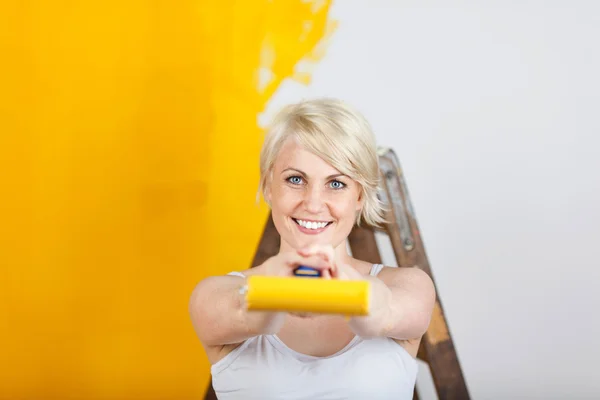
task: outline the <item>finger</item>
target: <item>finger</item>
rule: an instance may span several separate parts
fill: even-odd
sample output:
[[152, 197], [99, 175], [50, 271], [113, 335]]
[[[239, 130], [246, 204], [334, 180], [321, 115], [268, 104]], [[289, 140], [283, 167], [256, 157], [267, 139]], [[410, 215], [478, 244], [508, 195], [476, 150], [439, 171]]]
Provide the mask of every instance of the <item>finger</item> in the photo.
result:
[[297, 252], [304, 256], [309, 256], [316, 255], [325, 258], [328, 262], [333, 263], [335, 259], [335, 252], [332, 246], [326, 245], [313, 245], [307, 248], [301, 249]]
[[329, 271], [330, 275], [332, 279], [338, 279], [339, 277], [339, 268], [335, 267], [336, 268], [330, 268]]
[[335, 254], [333, 247], [328, 245], [313, 245], [303, 250], [305, 255], [317, 255], [323, 257], [330, 262], [334, 262]]
[[343, 276], [345, 277], [354, 275], [353, 274], [354, 268], [349, 265], [345, 263], [336, 263], [335, 268], [332, 272], [332, 277], [338, 279], [339, 279]]
[[320, 270], [326, 269], [330, 267], [330, 263], [325, 260], [321, 257], [317, 256], [304, 257], [297, 255], [289, 258], [285, 263], [290, 267], [296, 267], [302, 265]]
[[326, 261], [328, 266], [328, 274], [329, 278], [332, 278], [335, 270], [337, 269], [335, 261], [335, 252], [332, 246], [326, 245], [313, 245], [309, 247], [300, 250], [297, 252], [301, 255], [309, 257], [319, 257]]

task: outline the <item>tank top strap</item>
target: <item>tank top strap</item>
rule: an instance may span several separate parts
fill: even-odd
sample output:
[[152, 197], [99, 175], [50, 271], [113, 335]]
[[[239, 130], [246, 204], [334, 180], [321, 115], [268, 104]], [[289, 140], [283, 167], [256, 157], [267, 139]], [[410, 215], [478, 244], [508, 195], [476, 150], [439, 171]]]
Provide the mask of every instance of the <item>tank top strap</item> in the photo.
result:
[[371, 266], [370, 275], [373, 276], [377, 276], [381, 271], [384, 267], [384, 265], [382, 264], [373, 264], [372, 268]]
[[231, 271], [233, 272], [230, 272], [226, 275], [236, 276], [244, 278], [246, 278], [246, 277], [243, 273], [235, 271]]

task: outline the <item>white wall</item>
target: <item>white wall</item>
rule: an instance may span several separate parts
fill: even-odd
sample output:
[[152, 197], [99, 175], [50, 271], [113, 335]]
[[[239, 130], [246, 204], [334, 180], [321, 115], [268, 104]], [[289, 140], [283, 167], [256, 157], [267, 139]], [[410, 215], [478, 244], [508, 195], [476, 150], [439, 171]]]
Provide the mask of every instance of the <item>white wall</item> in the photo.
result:
[[340, 22], [324, 60], [315, 67], [309, 88], [290, 81], [283, 85], [267, 111], [303, 97], [323, 95], [342, 97], [358, 107], [369, 117], [381, 145], [394, 147], [402, 162], [439, 290], [473, 399], [508, 399], [531, 398], [558, 399], [600, 398], [600, 321], [598, 310], [600, 303], [600, 247], [600, 133], [600, 2], [572, 1], [480, 2], [448, 1], [337, 1], [331, 15]]

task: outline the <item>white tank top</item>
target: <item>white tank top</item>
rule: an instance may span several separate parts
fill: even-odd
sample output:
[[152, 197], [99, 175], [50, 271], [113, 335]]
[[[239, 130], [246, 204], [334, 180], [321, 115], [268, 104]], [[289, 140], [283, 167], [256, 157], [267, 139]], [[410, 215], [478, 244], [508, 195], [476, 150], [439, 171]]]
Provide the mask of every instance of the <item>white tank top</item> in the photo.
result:
[[[412, 399], [418, 370], [417, 361], [400, 345], [390, 338], [365, 339], [355, 336], [348, 345], [333, 355], [325, 357], [318, 357], [299, 353], [286, 346], [276, 335], [262, 335], [249, 339], [211, 367], [212, 383], [218, 400], [239, 400], [254, 399], [267, 400], [334, 399], [355, 400]], [[383, 267], [379, 263], [372, 267], [370, 274], [376, 276]], [[230, 275], [244, 276], [238, 272], [234, 272]]]

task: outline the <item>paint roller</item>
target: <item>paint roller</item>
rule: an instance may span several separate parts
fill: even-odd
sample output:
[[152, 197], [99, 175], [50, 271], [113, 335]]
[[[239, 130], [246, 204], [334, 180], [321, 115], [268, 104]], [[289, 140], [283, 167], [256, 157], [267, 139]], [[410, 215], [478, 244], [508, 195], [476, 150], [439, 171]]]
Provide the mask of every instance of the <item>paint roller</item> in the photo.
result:
[[245, 295], [246, 306], [249, 311], [278, 311], [329, 314], [336, 314], [348, 316], [364, 316], [369, 314], [369, 304], [370, 282], [358, 280], [314, 279], [305, 278], [320, 278], [320, 272], [310, 267], [300, 266], [294, 271], [295, 277], [249, 276], [246, 284], [241, 293]]

